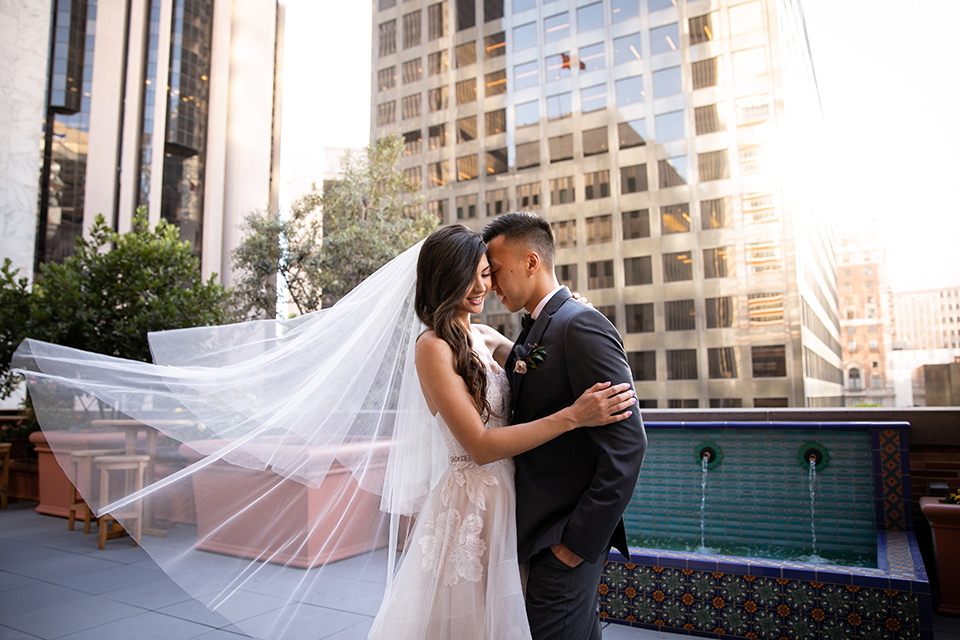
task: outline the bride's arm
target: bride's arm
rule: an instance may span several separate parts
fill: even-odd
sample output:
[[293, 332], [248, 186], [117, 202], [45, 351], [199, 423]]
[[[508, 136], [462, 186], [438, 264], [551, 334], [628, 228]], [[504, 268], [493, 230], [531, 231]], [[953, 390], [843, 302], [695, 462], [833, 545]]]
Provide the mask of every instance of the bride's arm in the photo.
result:
[[455, 372], [453, 351], [446, 342], [433, 336], [425, 336], [418, 341], [416, 349], [416, 365], [421, 387], [430, 408], [439, 412], [456, 439], [477, 464], [485, 464], [522, 453], [542, 444], [568, 431], [587, 425], [598, 426], [617, 422], [629, 416], [632, 412], [617, 413], [634, 404], [634, 395], [628, 383], [612, 386], [607, 383], [598, 383], [582, 395], [575, 404], [547, 417], [531, 422], [494, 429], [486, 429], [463, 379]]
[[471, 324], [480, 332], [488, 349], [496, 361], [501, 367], [505, 366], [506, 360], [513, 346], [513, 342], [494, 328], [487, 325], [476, 323]]

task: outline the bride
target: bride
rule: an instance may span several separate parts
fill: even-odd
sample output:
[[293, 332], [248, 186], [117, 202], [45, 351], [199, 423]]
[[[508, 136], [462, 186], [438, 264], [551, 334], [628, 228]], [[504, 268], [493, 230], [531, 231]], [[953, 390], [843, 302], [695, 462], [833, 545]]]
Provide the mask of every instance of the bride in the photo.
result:
[[[36, 414], [57, 461], [96, 515], [111, 514], [132, 533], [149, 523], [137, 540], [163, 571], [192, 596], [257, 638], [304, 638], [329, 625], [337, 593], [358, 593], [363, 603], [385, 589], [370, 637], [436, 639], [528, 637], [517, 562], [512, 457], [571, 429], [620, 421], [625, 414], [611, 416], [635, 402], [627, 385], [596, 384], [571, 407], [532, 423], [508, 426], [509, 388], [500, 368], [513, 345], [494, 330], [471, 323], [491, 285], [482, 239], [464, 226], [443, 228], [381, 268], [333, 307], [290, 320], [272, 320], [149, 334], [154, 364], [130, 361], [26, 339], [13, 357], [13, 368], [25, 374]], [[127, 439], [127, 453], [148, 454], [148, 483], [140, 489], [128, 476], [99, 487], [95, 470], [72, 464], [71, 451], [81, 439], [87, 448], [121, 449], [132, 424], [141, 436]], [[374, 613], [358, 606], [351, 625]]]

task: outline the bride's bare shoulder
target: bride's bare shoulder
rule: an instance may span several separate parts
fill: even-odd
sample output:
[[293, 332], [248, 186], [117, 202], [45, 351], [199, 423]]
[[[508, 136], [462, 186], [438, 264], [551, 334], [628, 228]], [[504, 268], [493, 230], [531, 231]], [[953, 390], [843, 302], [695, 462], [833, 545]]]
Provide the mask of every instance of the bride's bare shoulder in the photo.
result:
[[452, 349], [446, 341], [438, 337], [433, 330], [426, 330], [418, 338], [416, 344], [416, 353], [418, 361], [425, 358], [446, 360], [452, 357]]

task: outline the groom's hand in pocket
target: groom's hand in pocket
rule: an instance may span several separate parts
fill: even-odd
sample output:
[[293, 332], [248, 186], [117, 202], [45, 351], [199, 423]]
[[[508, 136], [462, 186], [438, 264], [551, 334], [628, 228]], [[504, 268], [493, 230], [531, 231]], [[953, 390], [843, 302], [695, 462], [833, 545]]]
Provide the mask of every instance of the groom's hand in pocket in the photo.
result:
[[571, 568], [574, 568], [584, 561], [584, 560], [572, 552], [563, 542], [550, 546], [551, 551], [560, 562]]

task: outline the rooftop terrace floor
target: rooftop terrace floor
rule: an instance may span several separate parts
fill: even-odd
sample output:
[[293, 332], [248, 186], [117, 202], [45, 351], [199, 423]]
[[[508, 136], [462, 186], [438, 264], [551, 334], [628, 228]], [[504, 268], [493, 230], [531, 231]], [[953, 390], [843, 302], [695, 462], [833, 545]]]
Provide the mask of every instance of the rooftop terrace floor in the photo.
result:
[[[8, 509], [0, 512], [0, 640], [52, 639], [126, 640], [130, 638], [173, 640], [189, 639], [230, 640], [247, 637], [221, 615], [206, 609], [166, 576], [146, 553], [127, 538], [108, 541], [106, 550], [98, 551], [95, 534], [83, 535], [81, 526], [71, 533], [64, 519], [36, 514], [33, 502], [11, 502]], [[313, 610], [316, 620], [306, 622], [311, 630], [304, 640], [364, 640], [376, 609], [377, 602], [360, 603], [346, 594], [339, 600], [335, 597]], [[609, 624], [603, 631], [604, 640], [677, 640], [680, 635]], [[935, 640], [960, 640], [960, 619], [934, 616]], [[251, 616], [257, 613], [256, 594], [251, 594]]]

